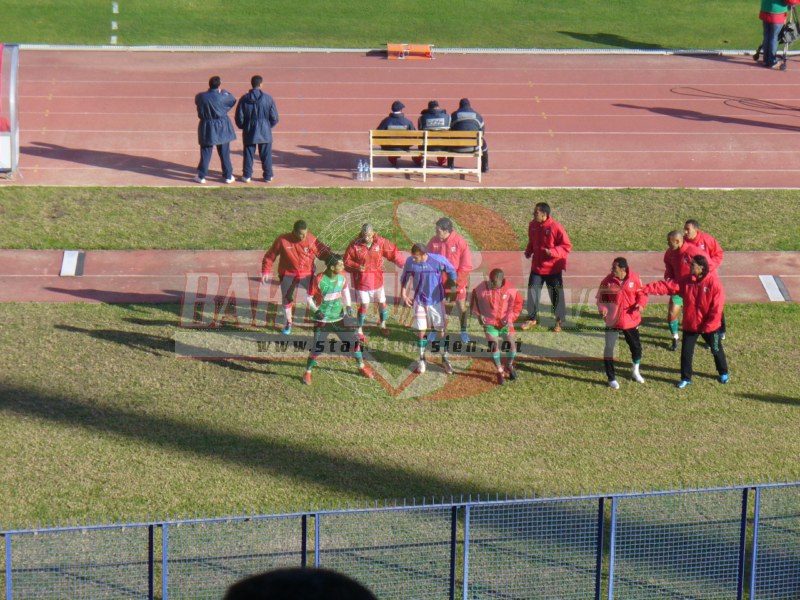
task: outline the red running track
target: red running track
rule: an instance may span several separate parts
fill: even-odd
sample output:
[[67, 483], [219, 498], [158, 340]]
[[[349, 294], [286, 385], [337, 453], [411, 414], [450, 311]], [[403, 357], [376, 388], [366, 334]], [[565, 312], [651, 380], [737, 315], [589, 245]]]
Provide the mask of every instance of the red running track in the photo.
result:
[[[263, 74], [266, 88], [276, 99], [282, 119], [275, 133], [276, 186], [322, 186], [645, 187], [795, 187], [800, 179], [800, 167], [780, 157], [793, 150], [800, 131], [800, 65], [791, 60], [788, 71], [766, 70], [747, 57], [660, 55], [439, 55], [433, 61], [395, 61], [354, 53], [145, 52], [141, 51], [51, 51], [26, 49], [21, 52], [20, 81], [21, 139], [20, 177], [10, 183], [28, 185], [191, 185], [198, 156], [193, 95], [205, 89], [209, 75], [221, 74], [224, 86], [238, 96], [247, 91], [251, 74]], [[427, 183], [402, 176], [381, 177], [368, 184], [353, 182], [354, 165], [367, 154], [368, 132], [387, 113], [392, 99], [401, 98], [412, 121], [432, 97], [451, 111], [463, 95], [485, 116], [492, 168], [481, 184], [454, 176], [431, 178]], [[241, 141], [233, 143], [235, 173], [241, 174]], [[209, 185], [220, 183], [219, 163], [214, 157]]]

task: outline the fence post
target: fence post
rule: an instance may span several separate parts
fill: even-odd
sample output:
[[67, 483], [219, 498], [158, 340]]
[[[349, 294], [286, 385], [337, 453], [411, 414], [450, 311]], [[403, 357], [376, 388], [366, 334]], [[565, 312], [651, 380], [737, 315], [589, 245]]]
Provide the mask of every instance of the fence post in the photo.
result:
[[318, 568], [320, 565], [320, 520], [319, 513], [314, 513], [315, 523], [315, 528], [314, 537], [315, 541], [314, 556], [314, 566]]
[[154, 525], [148, 525], [148, 600], [154, 600]]
[[162, 529], [162, 600], [168, 600], [168, 525], [164, 523], [161, 525]]
[[603, 558], [604, 532], [604, 497], [600, 497], [598, 500], [598, 517], [597, 524], [598, 530], [596, 554], [597, 555], [596, 562], [595, 587], [595, 600], [600, 600], [601, 596], [602, 556]]
[[449, 600], [455, 600], [455, 580], [457, 549], [456, 550], [457, 540], [457, 507], [453, 506], [451, 509], [451, 537], [450, 560], [450, 571], [449, 594]]
[[754, 511], [753, 538], [752, 543], [751, 577], [750, 582], [750, 589], [749, 596], [750, 600], [756, 600], [756, 595], [755, 588], [756, 582], [757, 560], [759, 525], [760, 499], [760, 488], [755, 486]]
[[610, 548], [609, 563], [609, 573], [608, 596], [608, 600], [613, 600], [614, 594], [614, 580], [615, 558], [616, 526], [616, 519], [617, 515], [616, 511], [617, 507], [617, 498], [612, 496], [611, 515]]
[[12, 578], [12, 564], [11, 541], [12, 536], [9, 534], [5, 534], [5, 550], [6, 572], [6, 600], [12, 600], [13, 593]]
[[742, 491], [742, 506], [740, 526], [739, 552], [738, 563], [737, 588], [737, 600], [742, 600], [743, 596], [744, 576], [746, 545], [747, 513], [748, 505], [748, 496], [749, 490], [745, 487]]
[[470, 506], [468, 503], [465, 507], [464, 543], [463, 558], [463, 600], [468, 600], [469, 567], [469, 535], [470, 513]]
[[307, 521], [308, 515], [303, 513], [301, 520], [301, 566], [306, 568], [307, 564]]

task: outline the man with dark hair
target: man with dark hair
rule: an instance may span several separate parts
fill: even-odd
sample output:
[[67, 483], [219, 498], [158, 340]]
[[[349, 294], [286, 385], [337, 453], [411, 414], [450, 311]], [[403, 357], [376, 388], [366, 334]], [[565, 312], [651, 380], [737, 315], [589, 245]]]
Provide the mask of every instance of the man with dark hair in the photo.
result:
[[528, 282], [527, 310], [528, 314], [526, 321], [520, 329], [527, 330], [539, 323], [539, 307], [542, 287], [546, 285], [555, 317], [554, 331], [560, 331], [566, 316], [566, 307], [563, 289], [563, 272], [566, 268], [568, 257], [572, 247], [571, 242], [563, 226], [551, 217], [551, 208], [547, 203], [541, 202], [534, 205], [534, 219], [530, 221], [528, 231], [528, 244], [524, 253], [526, 259], [531, 259], [531, 269]]
[[[518, 378], [513, 364], [516, 356], [516, 342], [514, 324], [522, 309], [522, 298], [517, 289], [506, 281], [504, 272], [497, 267], [490, 272], [488, 281], [481, 282], [472, 292], [470, 305], [473, 313], [477, 315], [479, 322], [483, 326], [497, 374], [497, 383], [502, 386], [506, 377], [512, 381]], [[501, 339], [505, 350], [506, 362], [505, 369], [501, 362]]]
[[[428, 102], [427, 109], [421, 111], [417, 126], [420, 131], [446, 131], [450, 129], [451, 121], [451, 117], [445, 109], [441, 109], [437, 100], [432, 100]], [[444, 166], [448, 160], [444, 157], [437, 157], [438, 166]], [[429, 150], [435, 151], [441, 149], [436, 147], [429, 147]]]
[[[396, 130], [400, 131], [409, 130], [415, 130], [413, 123], [405, 117], [402, 111], [406, 106], [398, 100], [392, 102], [390, 114], [382, 120], [376, 129], [379, 130]], [[380, 146], [384, 150], [406, 150], [406, 147]], [[392, 166], [397, 167], [398, 156], [389, 156], [388, 159]], [[413, 157], [413, 162], [419, 166], [422, 164], [422, 157]]]
[[[451, 131], [478, 131], [485, 132], [485, 127], [483, 117], [471, 107], [469, 98], [462, 98], [459, 103], [459, 108], [451, 114]], [[482, 148], [481, 171], [486, 174], [489, 170], [489, 165], [488, 146], [485, 137], [482, 137]], [[454, 158], [448, 158], [448, 167], [452, 168], [454, 165]], [[473, 152], [477, 148], [468, 148], [463, 152]]]
[[[673, 229], [667, 236], [668, 248], [665, 252], [663, 259], [665, 266], [665, 273], [664, 277], [665, 281], [677, 280], [689, 274], [691, 261], [694, 256], [701, 255], [708, 257], [703, 250], [696, 246], [686, 243], [681, 232]], [[672, 339], [669, 351], [677, 351], [679, 335], [678, 319], [683, 302], [681, 295], [673, 294], [669, 300], [667, 320]]]
[[230, 586], [223, 600], [377, 600], [371, 591], [360, 583], [349, 577], [334, 571], [321, 568], [293, 567], [273, 570], [265, 573], [245, 578]]
[[[716, 239], [708, 233], [700, 229], [700, 226], [697, 220], [692, 219], [685, 221], [684, 228], [684, 242], [695, 246], [706, 252], [708, 256], [711, 269], [718, 269], [722, 264], [724, 257], [724, 251]], [[722, 339], [725, 339], [726, 327], [724, 313], [722, 314], [721, 333]]]
[[[406, 260], [401, 276], [400, 285], [402, 302], [413, 309], [414, 328], [416, 328], [419, 351], [419, 360], [416, 372], [421, 374], [426, 371], [425, 353], [428, 342], [426, 331], [430, 329], [437, 334], [439, 339], [443, 340], [446, 327], [446, 315], [444, 307], [445, 292], [443, 284], [443, 272], [451, 286], [457, 279], [456, 271], [452, 264], [443, 256], [429, 253], [423, 244], [415, 244], [411, 249], [411, 256]], [[443, 354], [443, 366], [445, 373], [450, 374], [454, 372], [450, 363], [446, 343]], [[408, 288], [410, 282], [411, 294]]]
[[263, 180], [269, 183], [273, 179], [272, 156], [271, 151], [273, 138], [272, 129], [278, 124], [279, 118], [277, 108], [272, 97], [261, 89], [263, 77], [256, 75], [251, 78], [252, 89], [240, 98], [236, 109], [235, 118], [237, 127], [243, 130], [243, 172], [242, 181], [248, 184], [251, 180], [254, 156], [257, 148], [262, 167]]
[[689, 274], [673, 279], [650, 283], [644, 287], [644, 293], [660, 295], [679, 294], [684, 303], [683, 320], [683, 337], [681, 349], [681, 378], [676, 387], [683, 389], [692, 383], [694, 347], [700, 335], [712, 350], [719, 383], [726, 384], [729, 380], [728, 367], [720, 333], [721, 319], [725, 301], [724, 289], [715, 271], [711, 269], [707, 257], [703, 255], [696, 255], [691, 259]]
[[473, 268], [471, 253], [467, 241], [459, 234], [455, 232], [452, 220], [446, 217], [442, 217], [435, 222], [435, 234], [429, 241], [426, 248], [429, 253], [437, 254], [445, 257], [454, 267], [457, 273], [457, 278], [455, 282], [455, 294], [451, 300], [455, 302], [459, 310], [461, 342], [466, 343], [470, 341], [467, 329], [468, 312], [466, 306], [466, 301], [469, 285], [469, 275]]
[[205, 183], [213, 148], [216, 146], [222, 165], [224, 183], [234, 183], [233, 169], [230, 157], [230, 142], [236, 139], [233, 125], [227, 114], [236, 103], [235, 97], [228, 91], [220, 88], [221, 80], [219, 76], [212, 76], [209, 81], [209, 89], [196, 95], [195, 102], [199, 119], [198, 130], [198, 140], [201, 150], [201, 157], [197, 168], [198, 172], [195, 178], [196, 183]]
[[262, 282], [267, 285], [271, 280], [274, 260], [279, 259], [278, 269], [285, 323], [282, 333], [287, 336], [291, 333], [292, 321], [292, 312], [296, 291], [300, 286], [307, 291], [315, 269], [314, 260], [318, 257], [322, 260], [326, 260], [331, 253], [329, 249], [308, 231], [308, 226], [304, 220], [299, 220], [294, 223], [292, 232], [278, 236], [263, 257], [261, 266]]
[[645, 382], [640, 373], [640, 364], [642, 356], [642, 347], [639, 334], [639, 326], [641, 322], [641, 308], [647, 304], [648, 297], [643, 291], [643, 286], [639, 276], [629, 268], [627, 260], [622, 256], [613, 260], [610, 272], [601, 282], [596, 297], [596, 303], [599, 311], [605, 322], [606, 328], [605, 335], [604, 364], [609, 386], [615, 390], [619, 389], [619, 384], [616, 379], [614, 364], [614, 353], [618, 337], [621, 332], [631, 352], [632, 362], [632, 378], [639, 383]]

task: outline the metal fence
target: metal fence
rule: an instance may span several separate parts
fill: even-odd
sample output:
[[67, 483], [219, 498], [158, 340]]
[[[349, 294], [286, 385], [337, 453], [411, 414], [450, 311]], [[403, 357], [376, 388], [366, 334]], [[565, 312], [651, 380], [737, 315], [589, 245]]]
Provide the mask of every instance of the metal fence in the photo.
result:
[[341, 571], [368, 585], [380, 599], [438, 600], [617, 599], [800, 599], [800, 484], [793, 483], [660, 492], [551, 498], [498, 499], [313, 511], [274, 515], [4, 531], [3, 586], [7, 600], [65, 598], [220, 599], [231, 582], [279, 566], [321, 566]]

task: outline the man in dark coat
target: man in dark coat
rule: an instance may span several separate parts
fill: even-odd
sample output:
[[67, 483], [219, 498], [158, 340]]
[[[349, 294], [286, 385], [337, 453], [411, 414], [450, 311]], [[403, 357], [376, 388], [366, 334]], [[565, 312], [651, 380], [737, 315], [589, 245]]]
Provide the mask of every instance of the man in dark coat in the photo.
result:
[[[402, 111], [405, 107], [403, 103], [396, 99], [391, 106], [391, 113], [381, 121], [376, 130], [415, 130], [413, 123], [405, 117]], [[388, 159], [392, 166], [397, 167], [398, 156], [389, 156]], [[382, 146], [380, 147], [385, 150], [405, 150], [405, 147]], [[413, 158], [414, 163], [418, 165], [422, 164], [422, 156]]]
[[[451, 131], [479, 131], [484, 132], [484, 121], [482, 116], [471, 107], [470, 100], [466, 98], [462, 98], [459, 103], [459, 107], [451, 116]], [[482, 139], [482, 155], [481, 170], [484, 174], [489, 171], [488, 145], [484, 136]], [[454, 165], [454, 158], [448, 158], [448, 165], [451, 169]]]
[[277, 108], [272, 97], [260, 89], [264, 79], [260, 75], [256, 75], [251, 78], [252, 89], [240, 98], [236, 109], [235, 118], [236, 126], [243, 130], [243, 171], [242, 182], [250, 183], [252, 177], [254, 156], [257, 147], [263, 171], [263, 179], [269, 183], [273, 178], [272, 157], [271, 150], [273, 138], [271, 129], [276, 126], [279, 120]]
[[201, 148], [201, 159], [197, 168], [198, 173], [194, 180], [199, 183], [204, 183], [207, 173], [213, 149], [216, 146], [222, 165], [223, 177], [226, 183], [234, 183], [233, 170], [230, 158], [230, 142], [236, 138], [232, 122], [227, 114], [236, 103], [235, 97], [226, 90], [220, 89], [221, 81], [220, 76], [212, 76], [209, 81], [209, 90], [196, 95], [195, 100], [199, 119], [198, 132], [198, 141]]
[[[418, 120], [418, 129], [430, 131], [446, 131], [450, 129], [451, 122], [451, 118], [445, 109], [441, 109], [437, 100], [432, 100], [428, 102], [428, 107], [422, 111]], [[444, 166], [447, 159], [442, 156], [437, 159], [439, 166]], [[440, 148], [429, 147], [429, 150], [437, 150]]]

